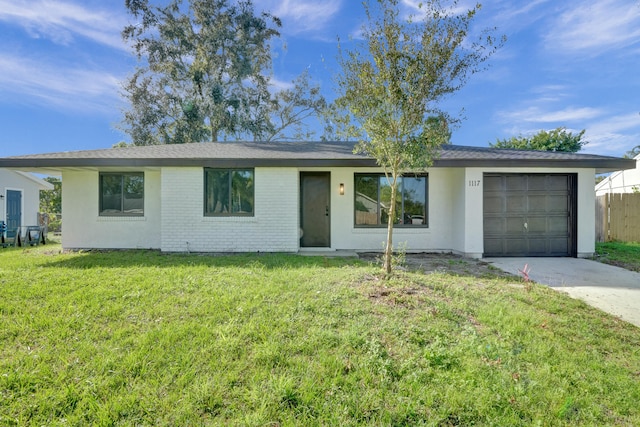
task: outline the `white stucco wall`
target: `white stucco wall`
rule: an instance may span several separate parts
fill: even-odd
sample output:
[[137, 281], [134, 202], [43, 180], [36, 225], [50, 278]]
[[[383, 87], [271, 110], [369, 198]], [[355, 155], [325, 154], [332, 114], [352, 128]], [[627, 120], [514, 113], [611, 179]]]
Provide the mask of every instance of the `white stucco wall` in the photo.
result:
[[599, 183], [595, 187], [597, 197], [609, 193], [627, 193], [640, 192], [640, 155], [635, 157], [636, 161], [636, 165], [635, 169], [614, 172]]
[[[144, 170], [144, 216], [136, 217], [99, 216], [99, 171], [70, 171], [64, 170], [62, 174], [62, 246], [66, 249], [99, 248], [120, 248], [124, 249], [139, 248], [160, 249], [161, 184], [160, 172], [156, 170]], [[133, 170], [111, 170], [109, 172], [133, 172]]]
[[6, 221], [6, 216], [7, 190], [22, 191], [22, 203], [21, 210], [22, 214], [21, 223], [23, 226], [28, 225], [38, 225], [39, 199], [39, 193], [41, 189], [52, 189], [51, 185], [47, 183], [39, 184], [37, 177], [30, 178], [21, 173], [12, 170], [4, 169], [0, 169], [0, 194], [4, 197], [0, 201], [0, 220]]
[[204, 168], [162, 168], [162, 239], [161, 246], [163, 251], [188, 252], [297, 252], [299, 247], [298, 222], [299, 176], [296, 168], [255, 168], [255, 198], [254, 205], [255, 215], [251, 217], [216, 217], [204, 216]]

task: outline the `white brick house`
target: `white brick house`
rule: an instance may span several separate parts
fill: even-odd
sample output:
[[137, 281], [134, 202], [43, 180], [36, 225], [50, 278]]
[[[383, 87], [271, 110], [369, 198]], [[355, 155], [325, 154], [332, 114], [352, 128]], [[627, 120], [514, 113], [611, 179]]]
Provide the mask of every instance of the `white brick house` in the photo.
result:
[[[373, 159], [353, 153], [353, 143], [237, 142], [134, 147], [10, 157], [0, 159], [0, 166], [63, 175], [63, 246], [68, 249], [91, 248], [150, 248], [173, 252], [295, 252], [309, 250], [381, 250], [386, 236], [386, 180]], [[491, 256], [590, 256], [595, 248], [594, 173], [635, 167], [635, 161], [594, 155], [506, 150], [445, 145], [438, 160], [428, 169], [404, 176], [393, 241], [405, 244], [408, 251], [446, 251], [472, 257]]]

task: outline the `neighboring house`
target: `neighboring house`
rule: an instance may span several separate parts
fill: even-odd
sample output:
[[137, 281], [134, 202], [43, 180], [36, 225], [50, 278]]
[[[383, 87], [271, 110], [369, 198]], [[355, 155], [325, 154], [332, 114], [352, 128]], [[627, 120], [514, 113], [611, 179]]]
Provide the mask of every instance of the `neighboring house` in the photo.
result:
[[640, 192], [640, 154], [633, 159], [636, 161], [636, 169], [621, 170], [614, 172], [597, 184], [595, 188], [596, 196], [600, 196], [609, 193], [629, 193]]
[[0, 169], [0, 221], [4, 221], [7, 226], [7, 236], [12, 237], [20, 226], [38, 225], [38, 216], [39, 208], [40, 190], [53, 190], [53, 185], [31, 174], [18, 171], [4, 169]]
[[[66, 249], [95, 248], [152, 248], [170, 252], [294, 252], [310, 250], [380, 251], [386, 238], [388, 187], [381, 168], [369, 157], [353, 154], [353, 143], [329, 142], [226, 142], [117, 148], [0, 158], [0, 166], [62, 175], [63, 226], [62, 243]], [[393, 241], [411, 251], [448, 251], [471, 257], [494, 256], [591, 256], [595, 250], [594, 173], [634, 168], [633, 160], [585, 154], [524, 151], [446, 145], [431, 169], [403, 176]]]

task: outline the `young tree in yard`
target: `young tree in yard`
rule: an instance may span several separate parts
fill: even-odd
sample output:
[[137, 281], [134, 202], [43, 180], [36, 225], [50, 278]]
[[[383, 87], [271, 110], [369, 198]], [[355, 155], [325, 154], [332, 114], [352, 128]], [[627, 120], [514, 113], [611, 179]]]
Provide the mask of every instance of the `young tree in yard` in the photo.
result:
[[374, 157], [383, 169], [391, 189], [384, 260], [384, 268], [388, 274], [392, 272], [393, 232], [399, 178], [402, 174], [423, 171], [431, 165], [441, 146], [449, 142], [450, 127], [460, 121], [438, 107], [441, 101], [461, 88], [471, 75], [481, 70], [485, 62], [504, 40], [492, 37], [492, 31], [486, 30], [475, 40], [470, 40], [470, 27], [480, 5], [460, 14], [455, 13], [457, 2], [445, 9], [438, 0], [427, 0], [421, 4], [421, 14], [404, 20], [400, 17], [399, 0], [372, 0], [365, 3], [367, 22], [361, 35], [365, 41], [357, 48], [338, 56], [341, 72], [337, 77], [339, 95], [335, 102], [333, 119], [345, 133], [359, 140], [356, 150]]
[[584, 129], [577, 134], [569, 133], [564, 127], [560, 127], [550, 131], [542, 130], [531, 137], [518, 136], [507, 139], [498, 140], [489, 146], [496, 148], [504, 148], [528, 150], [535, 150], [559, 152], [579, 152], [589, 141], [582, 141], [585, 131]]
[[122, 34], [125, 41], [131, 44], [141, 64], [123, 86], [123, 94], [131, 105], [125, 113], [120, 128], [130, 136], [134, 145], [195, 142], [230, 139], [276, 140], [286, 138], [292, 128], [295, 135], [304, 134], [304, 121], [324, 107], [324, 99], [317, 88], [311, 84], [308, 73], [304, 73], [287, 89], [277, 92], [271, 80], [271, 42], [279, 36], [280, 19], [268, 13], [255, 14], [251, 0], [170, 0], [166, 6], [153, 6], [146, 0], [125, 0], [128, 11], [139, 21], [126, 27]]

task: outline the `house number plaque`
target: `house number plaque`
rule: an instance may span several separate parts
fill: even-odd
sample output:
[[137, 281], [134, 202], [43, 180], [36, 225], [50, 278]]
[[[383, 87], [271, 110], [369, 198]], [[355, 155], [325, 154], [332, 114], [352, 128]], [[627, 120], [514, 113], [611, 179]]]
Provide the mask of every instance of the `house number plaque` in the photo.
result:
[[481, 180], [469, 180], [468, 183], [469, 186], [472, 187], [479, 187], [481, 182]]

